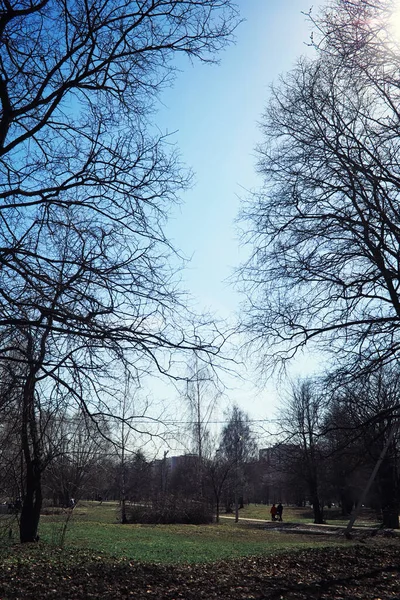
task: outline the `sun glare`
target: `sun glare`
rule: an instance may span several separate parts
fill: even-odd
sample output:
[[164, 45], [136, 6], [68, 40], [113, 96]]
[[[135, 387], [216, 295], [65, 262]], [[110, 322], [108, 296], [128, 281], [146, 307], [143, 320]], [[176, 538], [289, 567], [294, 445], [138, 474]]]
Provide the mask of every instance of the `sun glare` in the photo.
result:
[[400, 39], [400, 0], [396, 0], [394, 3], [394, 9], [391, 16], [390, 21], [390, 26], [394, 35], [395, 35], [397, 39]]

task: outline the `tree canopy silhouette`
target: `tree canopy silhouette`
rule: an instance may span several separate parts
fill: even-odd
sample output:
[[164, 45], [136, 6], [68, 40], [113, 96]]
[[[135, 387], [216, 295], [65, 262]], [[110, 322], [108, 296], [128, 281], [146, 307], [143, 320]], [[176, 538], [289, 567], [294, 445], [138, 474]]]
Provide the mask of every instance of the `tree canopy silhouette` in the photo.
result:
[[157, 134], [152, 118], [159, 93], [174, 79], [173, 55], [182, 54], [205, 61], [214, 61], [216, 53], [230, 41], [238, 20], [237, 8], [230, 0], [20, 0], [3, 0], [0, 16], [0, 363], [15, 366], [20, 376], [18, 403], [21, 416], [19, 433], [24, 460], [25, 484], [20, 533], [22, 542], [36, 540], [41, 503], [41, 475], [46, 464], [39, 414], [75, 407], [92, 416], [113, 414], [112, 399], [121, 385], [123, 369], [137, 373], [154, 367], [163, 373], [170, 372], [173, 351], [196, 349], [212, 353], [218, 351], [217, 338], [192, 336], [188, 324], [183, 325], [185, 308], [176, 283], [174, 250], [163, 230], [168, 211], [190, 179], [165, 137]]
[[399, 40], [390, 24], [395, 4], [389, 0], [345, 2], [334, 0], [315, 17], [310, 15], [313, 28], [314, 57], [300, 59], [296, 67], [274, 87], [262, 122], [263, 140], [259, 147], [259, 171], [264, 179], [263, 189], [254, 195], [244, 207], [246, 238], [251, 248], [251, 257], [241, 272], [243, 286], [248, 296], [243, 326], [260, 351], [261, 360], [285, 360], [310, 342], [348, 358], [358, 370], [360, 355], [366, 365], [387, 362], [397, 357], [400, 346], [399, 244], [400, 238], [399, 88], [398, 73], [400, 58]]

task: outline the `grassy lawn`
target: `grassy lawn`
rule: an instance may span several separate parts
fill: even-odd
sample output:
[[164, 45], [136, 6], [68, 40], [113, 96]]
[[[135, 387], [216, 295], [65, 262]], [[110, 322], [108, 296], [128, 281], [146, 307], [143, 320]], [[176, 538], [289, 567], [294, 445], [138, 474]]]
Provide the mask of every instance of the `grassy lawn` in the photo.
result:
[[[314, 523], [314, 518], [312, 508], [308, 507], [284, 507], [283, 518], [284, 522], [303, 523]], [[270, 506], [251, 504], [243, 507], [239, 512], [239, 519], [259, 519], [269, 521], [271, 520], [270, 511]], [[326, 523], [334, 525], [347, 525], [349, 518], [343, 517], [339, 508], [324, 508], [324, 516]], [[378, 526], [379, 524], [376, 520], [375, 514], [371, 510], [365, 509], [360, 515], [356, 523], [357, 526]]]
[[[157, 562], [171, 564], [184, 562], [193, 563], [212, 561], [255, 555], [264, 555], [286, 550], [337, 545], [344, 543], [343, 539], [330, 539], [326, 536], [314, 536], [267, 531], [264, 527], [226, 520], [218, 524], [198, 526], [188, 525], [121, 525], [117, 520], [117, 503], [79, 503], [66, 529], [65, 547], [93, 550], [113, 556], [149, 562]], [[54, 544], [59, 543], [61, 530], [65, 521], [65, 515], [44, 515], [41, 520], [40, 529], [40, 540]], [[240, 512], [242, 516], [253, 514], [260, 515], [259, 507], [254, 507], [253, 513], [250, 506]]]
[[[332, 528], [320, 528], [290, 525], [286, 528], [244, 519], [245, 514], [254, 518], [264, 516], [268, 507], [248, 507], [242, 511], [239, 523], [226, 519], [222, 523], [203, 526], [179, 525], [121, 525], [118, 521], [117, 503], [81, 503], [72, 511], [49, 511], [41, 517], [39, 544], [15, 544], [19, 534], [9, 537], [13, 517], [0, 517], [0, 553], [2, 568], [0, 572], [0, 595], [1, 599], [52, 600], [68, 599], [79, 600], [158, 599], [162, 598], [194, 600], [201, 598], [229, 598], [233, 600], [256, 598], [296, 598], [306, 600], [312, 597], [368, 599], [400, 598], [399, 568], [400, 554], [398, 540], [376, 535], [371, 537], [364, 531], [357, 533], [367, 541], [363, 544], [347, 541], [343, 534]], [[311, 517], [294, 509], [293, 516], [298, 524], [301, 514], [305, 524]], [[59, 541], [68, 519], [64, 547]]]

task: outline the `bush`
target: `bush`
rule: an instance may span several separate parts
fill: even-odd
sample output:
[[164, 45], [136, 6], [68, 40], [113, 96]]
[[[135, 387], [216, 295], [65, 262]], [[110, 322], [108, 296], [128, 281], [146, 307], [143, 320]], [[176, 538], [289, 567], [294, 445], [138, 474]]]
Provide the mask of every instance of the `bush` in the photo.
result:
[[160, 500], [148, 505], [139, 504], [126, 507], [127, 523], [158, 524], [205, 524], [213, 522], [213, 514], [211, 506], [208, 503], [184, 498], [170, 496], [162, 500]]
[[41, 514], [47, 516], [51, 516], [65, 514], [65, 510], [62, 509], [58, 507], [54, 507], [50, 508], [45, 508], [41, 510]]

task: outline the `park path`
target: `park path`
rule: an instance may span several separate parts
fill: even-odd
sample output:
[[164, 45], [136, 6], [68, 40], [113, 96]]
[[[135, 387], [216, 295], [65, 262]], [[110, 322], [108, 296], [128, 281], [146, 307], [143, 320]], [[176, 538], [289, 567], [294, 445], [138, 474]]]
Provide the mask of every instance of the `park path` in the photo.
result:
[[[272, 529], [289, 533], [302, 533], [325, 534], [323, 535], [342, 533], [346, 529], [347, 525], [330, 523], [316, 524], [311, 522], [307, 523], [301, 523], [290, 521], [273, 521], [262, 519], [258, 519], [243, 517], [239, 517], [239, 523], [255, 523], [265, 525], [265, 529]], [[360, 532], [371, 533], [376, 533], [382, 529], [376, 526], [354, 525], [352, 529]], [[235, 520], [235, 516], [228, 516], [222, 515], [219, 519]], [[390, 530], [395, 535], [400, 535], [400, 530]]]

